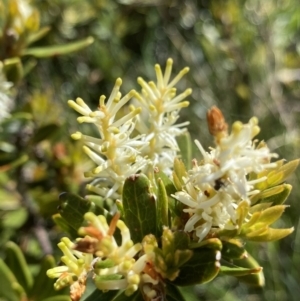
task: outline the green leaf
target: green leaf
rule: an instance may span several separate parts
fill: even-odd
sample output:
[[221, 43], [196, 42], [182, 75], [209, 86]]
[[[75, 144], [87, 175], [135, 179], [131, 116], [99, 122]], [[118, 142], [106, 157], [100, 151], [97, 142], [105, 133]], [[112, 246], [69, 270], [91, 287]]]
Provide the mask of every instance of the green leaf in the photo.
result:
[[58, 296], [54, 296], [44, 299], [40, 300], [42, 301], [71, 301], [70, 297], [66, 295], [56, 295]]
[[300, 159], [296, 159], [296, 160], [291, 161], [283, 165], [278, 169], [276, 171], [272, 171], [268, 176], [268, 183], [273, 186], [280, 184], [284, 181], [295, 171], [299, 164]]
[[192, 141], [189, 133], [187, 132], [185, 132], [185, 133], [176, 137], [177, 142], [180, 150], [181, 158], [184, 164], [188, 170], [191, 169], [192, 155]]
[[276, 186], [264, 190], [259, 193], [255, 195], [251, 198], [251, 203], [254, 204], [258, 202], [261, 203], [271, 203], [274, 205], [279, 205], [284, 203], [289, 195], [292, 189], [292, 186], [288, 184], [284, 184]]
[[58, 225], [61, 229], [62, 230], [67, 233], [74, 239], [76, 239], [78, 236], [77, 230], [76, 230], [72, 227], [70, 225], [59, 213], [54, 215], [53, 214], [52, 218], [56, 225]]
[[257, 231], [246, 234], [246, 239], [257, 242], [269, 242], [279, 240], [287, 236], [293, 232], [294, 231], [294, 227], [290, 228], [284, 229], [279, 229], [267, 228], [265, 231], [261, 232]]
[[186, 177], [187, 174], [185, 166], [183, 162], [177, 158], [175, 158], [174, 163], [174, 169], [173, 176], [174, 184], [178, 191], [181, 190], [182, 190], [182, 185], [183, 187], [184, 183], [183, 177]]
[[280, 193], [283, 191], [283, 185], [280, 185], [276, 186], [263, 190], [257, 194], [254, 195], [251, 199], [251, 204], [253, 205], [257, 203], [258, 201], [262, 202], [263, 199], [271, 197]]
[[10, 81], [16, 84], [17, 83], [22, 79], [24, 74], [23, 71], [23, 66], [21, 61], [20, 58], [16, 57], [12, 58], [11, 58], [4, 60], [4, 62], [3, 71], [8, 81]]
[[110, 301], [114, 300], [115, 296], [120, 292], [117, 290], [111, 290], [106, 292], [100, 291], [102, 290], [95, 289], [88, 297], [83, 300], [84, 301]]
[[41, 58], [63, 55], [71, 53], [79, 50], [88, 46], [94, 42], [94, 40], [92, 37], [88, 37], [88, 38], [68, 44], [44, 47], [28, 48], [23, 50], [21, 54], [22, 56], [30, 55]]
[[159, 178], [157, 181], [158, 188], [157, 193], [157, 215], [158, 229], [159, 231], [158, 236], [162, 235], [163, 226], [169, 226], [168, 207], [168, 198], [167, 194], [166, 189], [162, 180]]
[[260, 267], [249, 269], [250, 268], [234, 267], [230, 267], [224, 266], [222, 265], [221, 267], [220, 274], [222, 274], [230, 276], [235, 276], [235, 277], [239, 276], [243, 276], [255, 274], [260, 273], [262, 270], [262, 268]]
[[231, 259], [239, 259], [247, 257], [247, 253], [242, 242], [238, 240], [234, 239], [233, 239], [226, 241], [222, 241], [223, 248], [222, 249], [222, 258]]
[[6, 258], [5, 261], [8, 266], [10, 269], [14, 274], [20, 284], [24, 289], [27, 294], [28, 294], [33, 284], [33, 279], [28, 266], [26, 262], [25, 258], [21, 250], [18, 245], [17, 245], [13, 242], [8, 242], [5, 247], [6, 254]]
[[136, 174], [126, 179], [123, 189], [123, 195], [124, 219], [126, 224], [130, 230], [132, 241], [133, 239], [134, 243], [141, 242], [144, 236], [148, 234], [152, 234], [156, 236], [157, 232], [156, 209], [156, 203], [154, 195], [150, 191], [150, 183], [148, 179], [145, 175], [141, 174]]
[[82, 224], [84, 220], [84, 214], [87, 212], [93, 212], [97, 215], [104, 214], [104, 210], [96, 205], [92, 202], [72, 193], [65, 192], [60, 194], [59, 198], [62, 204], [59, 207], [59, 211], [61, 215], [65, 220], [67, 224], [77, 231]]
[[188, 285], [199, 284], [210, 281], [217, 276], [220, 269], [220, 264], [219, 262], [221, 254], [220, 251], [209, 249], [198, 249], [194, 251], [194, 252], [190, 260], [189, 260], [180, 268], [180, 272], [177, 278], [172, 283], [179, 286], [184, 286]]
[[156, 171], [158, 170], [154, 171], [154, 174], [156, 182], [157, 182], [160, 178], [164, 185], [168, 196], [170, 196], [175, 193], [177, 192], [176, 188], [173, 183], [166, 174], [161, 171]]
[[171, 300], [178, 301], [185, 301], [184, 297], [183, 296], [178, 287], [177, 287], [170, 282], [166, 284], [166, 300], [171, 301]]
[[122, 292], [116, 296], [117, 297], [112, 300], [115, 301], [143, 301], [145, 300], [142, 295], [140, 291], [139, 290], [137, 291], [131, 295], [129, 296], [126, 295], [125, 292]]
[[0, 297], [6, 298], [5, 299], [5, 301], [20, 301], [20, 299], [15, 290], [13, 287], [16, 282], [17, 284], [17, 278], [16, 280], [15, 276], [9, 268], [0, 257]]
[[48, 139], [54, 136], [61, 128], [58, 124], [48, 124], [46, 125], [41, 127], [37, 129], [37, 130], [32, 138], [32, 142], [35, 143], [37, 143], [43, 140]]
[[190, 243], [189, 248], [192, 249], [203, 248], [207, 248], [215, 250], [217, 250], [221, 251], [222, 249], [222, 241], [217, 238], [211, 238], [200, 242], [196, 242]]
[[[264, 286], [265, 282], [264, 274], [263, 273], [262, 268], [261, 271], [257, 273], [249, 275], [243, 276], [238, 277], [238, 281], [239, 280], [246, 283], [251, 286], [260, 287]], [[253, 269], [257, 269], [261, 268], [260, 266], [254, 258], [248, 253], [248, 254], [247, 258], [240, 259], [238, 260], [234, 260], [232, 261], [234, 265], [239, 267]]]
[[56, 263], [54, 258], [52, 255], [48, 255], [43, 258], [43, 259], [40, 266], [40, 269], [34, 280], [34, 283], [29, 293], [30, 299], [35, 300], [42, 300], [46, 298], [49, 299], [53, 296], [59, 294], [59, 298], [63, 296], [61, 291], [59, 292], [55, 291], [53, 286], [56, 280], [54, 279], [49, 278], [46, 274], [47, 270], [56, 267]]
[[40, 29], [36, 32], [34, 32], [30, 33], [27, 39], [26, 40], [26, 45], [28, 45], [34, 43], [36, 41], [37, 41], [43, 37], [49, 32], [51, 28], [49, 26], [45, 26], [47, 27], [44, 27]]

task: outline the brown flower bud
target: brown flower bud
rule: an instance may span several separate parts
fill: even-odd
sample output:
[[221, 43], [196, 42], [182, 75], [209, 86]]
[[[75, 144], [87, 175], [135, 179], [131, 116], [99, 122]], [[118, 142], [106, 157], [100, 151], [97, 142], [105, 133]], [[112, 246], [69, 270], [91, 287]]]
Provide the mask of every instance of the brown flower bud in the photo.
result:
[[228, 126], [222, 113], [220, 109], [215, 106], [213, 106], [207, 113], [207, 121], [210, 134], [214, 136], [219, 136], [219, 134], [226, 135]]

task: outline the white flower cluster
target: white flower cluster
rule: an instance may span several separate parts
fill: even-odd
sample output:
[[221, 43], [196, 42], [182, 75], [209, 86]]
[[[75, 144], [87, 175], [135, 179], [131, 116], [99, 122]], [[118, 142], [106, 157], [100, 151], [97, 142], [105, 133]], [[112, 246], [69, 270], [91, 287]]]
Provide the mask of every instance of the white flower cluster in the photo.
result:
[[237, 228], [237, 208], [240, 202], [244, 200], [250, 202], [250, 196], [260, 192], [254, 189], [254, 184], [265, 180], [265, 176], [255, 180], [249, 180], [249, 174], [253, 173], [257, 174], [266, 169], [276, 167], [276, 163], [270, 163], [271, 158], [276, 156], [276, 154], [272, 154], [265, 144], [257, 145], [256, 141], [251, 140], [259, 133], [258, 123], [256, 118], [252, 118], [246, 125], [239, 122], [235, 122], [232, 127], [232, 132], [228, 136], [227, 132], [220, 135], [216, 135], [216, 147], [207, 152], [203, 148], [199, 141], [195, 142], [204, 159], [199, 162], [193, 160], [193, 168], [188, 172], [188, 176], [184, 179], [186, 184], [183, 191], [178, 192], [173, 196], [188, 207], [183, 210], [191, 216], [185, 226], [185, 231], [190, 232], [194, 231], [200, 242], [209, 234], [212, 234], [220, 229], [226, 229], [231, 230]]
[[114, 195], [123, 184], [126, 178], [140, 170], [148, 164], [148, 160], [140, 155], [141, 149], [145, 146], [145, 142], [142, 140], [142, 136], [130, 137], [135, 127], [135, 116], [140, 113], [140, 108], [135, 109], [116, 121], [116, 115], [121, 108], [135, 95], [135, 91], [131, 91], [123, 97], [119, 91], [122, 81], [119, 77], [106, 104], [104, 95], [100, 97], [98, 110], [92, 111], [84, 102], [81, 98], [77, 98], [75, 102], [71, 100], [67, 103], [76, 111], [83, 115], [76, 120], [81, 123], [83, 122], [92, 123], [96, 126], [99, 132], [100, 138], [96, 138], [84, 135], [79, 132], [72, 135], [72, 139], [81, 139], [85, 142], [84, 150], [89, 157], [97, 164], [96, 168], [84, 175], [96, 178], [92, 185], [87, 185], [90, 190], [104, 197], [119, 197], [119, 193]]
[[6, 118], [10, 116], [10, 112], [13, 107], [14, 103], [14, 100], [12, 96], [11, 89], [13, 85], [13, 83], [7, 81], [5, 76], [3, 72], [3, 64], [0, 60], [0, 122]]
[[183, 100], [192, 93], [192, 89], [187, 89], [182, 93], [176, 96], [176, 90], [175, 86], [190, 69], [187, 67], [182, 69], [176, 77], [170, 81], [170, 77], [172, 69], [173, 60], [168, 58], [165, 73], [162, 74], [160, 65], [156, 64], [155, 69], [157, 80], [156, 84], [151, 80], [148, 84], [139, 76], [138, 82], [142, 88], [142, 94], [137, 94], [137, 98], [142, 107], [142, 113], [139, 117], [137, 123], [137, 129], [142, 133], [146, 135], [147, 146], [143, 150], [143, 155], [148, 156], [151, 160], [153, 165], [157, 166], [167, 174], [171, 174], [174, 160], [179, 150], [176, 138], [187, 130], [183, 127], [190, 123], [186, 122], [175, 125], [179, 117], [179, 111], [183, 108], [188, 106], [189, 102]]
[[[138, 78], [138, 83], [143, 87], [141, 95], [133, 90], [123, 97], [120, 92], [121, 78], [117, 79], [109, 99], [105, 102], [105, 96], [100, 97], [98, 110], [92, 111], [81, 98], [77, 98], [75, 103], [72, 99], [68, 103], [74, 110], [83, 115], [77, 119], [79, 123], [92, 123], [97, 127], [100, 137], [96, 138], [84, 135], [78, 131], [72, 135], [72, 139], [82, 139], [85, 145], [84, 150], [91, 159], [96, 163], [97, 167], [84, 175], [96, 179], [88, 186], [88, 189], [104, 197], [120, 198], [122, 187], [126, 178], [140, 171], [145, 172], [149, 166], [156, 166], [170, 175], [172, 165], [179, 149], [175, 138], [186, 130], [182, 127], [189, 123], [175, 124], [179, 116], [178, 114], [181, 108], [186, 107], [189, 103], [182, 100], [191, 93], [191, 88], [177, 96], [175, 86], [185, 73], [189, 70], [185, 68], [169, 83], [172, 66], [172, 60], [169, 58], [164, 76], [159, 65], [155, 65], [157, 84], [153, 82], [146, 83], [142, 78]], [[130, 107], [130, 112], [116, 120], [116, 115], [121, 113], [125, 104], [134, 97], [140, 101], [141, 108]]]

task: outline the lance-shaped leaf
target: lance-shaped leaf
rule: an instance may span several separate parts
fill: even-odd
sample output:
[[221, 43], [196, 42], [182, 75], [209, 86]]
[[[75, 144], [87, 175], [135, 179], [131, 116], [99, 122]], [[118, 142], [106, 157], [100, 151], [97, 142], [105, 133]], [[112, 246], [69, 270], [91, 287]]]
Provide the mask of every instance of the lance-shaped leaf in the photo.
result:
[[183, 162], [188, 170], [191, 169], [192, 155], [192, 143], [190, 135], [188, 132], [185, 132], [185, 133], [176, 137], [177, 142], [180, 150], [181, 158]]
[[157, 192], [157, 217], [158, 235], [160, 236], [162, 233], [163, 226], [169, 226], [168, 206], [168, 198], [167, 194], [166, 189], [162, 180], [159, 178], [157, 181], [157, 187], [158, 185]]
[[168, 279], [172, 281], [177, 277], [180, 272], [180, 267], [184, 264], [192, 257], [193, 251], [188, 249], [189, 245], [189, 237], [185, 232], [181, 231], [172, 232], [169, 228], [165, 228], [163, 232], [162, 239], [162, 245], [161, 249], [156, 247], [154, 250], [155, 254], [155, 267], [157, 271], [161, 274], [163, 278]]
[[84, 214], [87, 212], [93, 212], [97, 215], [101, 214], [103, 215], [107, 215], [103, 208], [98, 207], [92, 202], [79, 196], [72, 193], [65, 192], [60, 194], [59, 198], [62, 204], [59, 207], [59, 211], [61, 215], [67, 223], [70, 226], [77, 231], [82, 224], [84, 220]]
[[272, 241], [280, 239], [288, 235], [293, 232], [293, 228], [287, 229], [275, 229], [269, 228], [269, 225], [275, 222], [282, 214], [284, 210], [287, 206], [281, 205], [270, 207], [262, 211], [253, 213], [251, 218], [248, 222], [243, 225], [241, 230], [240, 235], [246, 239], [253, 241]]
[[176, 188], [178, 191], [182, 190], [182, 185], [183, 187], [184, 183], [183, 177], [186, 177], [187, 174], [186, 169], [183, 162], [177, 158], [175, 158], [174, 163], [174, 167], [173, 178], [174, 184]]
[[9, 268], [1, 258], [0, 259], [0, 298], [4, 298], [4, 300], [11, 301], [19, 301], [20, 299], [14, 288], [14, 287], [17, 282], [17, 280], [15, 276]]
[[224, 274], [225, 275], [238, 277], [239, 276], [243, 276], [255, 274], [260, 273], [262, 270], [262, 268], [260, 267], [249, 269], [251, 268], [235, 267], [234, 265], [231, 267], [226, 266], [222, 265], [221, 267], [220, 274]]
[[56, 267], [56, 263], [54, 257], [50, 255], [46, 255], [43, 259], [40, 266], [40, 269], [37, 275], [35, 276], [34, 283], [29, 293], [30, 300], [40, 300], [54, 298], [54, 295], [56, 298], [61, 297], [63, 298], [60, 300], [66, 300], [66, 298], [69, 295], [67, 287], [65, 290], [66, 295], [62, 295], [65, 293], [61, 291], [63, 290], [57, 291], [55, 291], [53, 286], [55, 282], [55, 279], [48, 278], [46, 274], [48, 269], [50, 269]]
[[93, 43], [94, 39], [92, 37], [88, 37], [88, 38], [68, 44], [62, 45], [44, 47], [28, 48], [23, 50], [21, 54], [22, 56], [31, 55], [40, 58], [63, 55], [71, 53], [79, 50], [88, 46]]
[[245, 258], [237, 260], [233, 260], [232, 262], [235, 267], [239, 267], [251, 269], [260, 269], [260, 271], [256, 273], [249, 275], [238, 277], [236, 278], [241, 281], [246, 283], [251, 286], [260, 287], [264, 286], [265, 282], [264, 274], [263, 273], [262, 269], [255, 259], [248, 253], [248, 256]]
[[217, 276], [218, 272], [219, 274], [220, 266], [221, 252], [216, 250], [208, 249], [202, 248], [204, 249], [198, 249], [194, 251], [192, 256], [180, 269], [179, 275], [172, 283], [179, 286], [185, 286], [204, 283], [210, 281]]
[[254, 232], [247, 233], [245, 237], [248, 241], [249, 240], [257, 242], [269, 242], [279, 240], [287, 236], [293, 232], [294, 231], [294, 227], [291, 228], [282, 229], [278, 229], [268, 228], [262, 230], [258, 230]]
[[265, 176], [268, 178], [264, 181], [256, 184], [255, 187], [256, 188], [260, 190], [262, 190], [278, 185], [282, 183], [295, 171], [299, 164], [299, 159], [298, 159], [291, 161], [283, 165], [281, 165], [282, 161], [279, 161], [278, 167], [271, 171], [260, 176]]
[[123, 291], [114, 298], [113, 301], [143, 301], [145, 300], [142, 295], [140, 291], [137, 291], [133, 294], [129, 296], [128, 297], [124, 291]]
[[267, 191], [278, 189], [278, 192], [271, 195], [265, 195], [267, 196], [262, 195], [263, 197], [258, 201], [261, 203], [271, 203], [274, 205], [280, 205], [284, 203], [287, 199], [290, 194], [292, 187], [290, 184], [281, 184], [283, 185], [279, 185], [266, 190]]
[[126, 224], [130, 230], [132, 240], [136, 243], [142, 241], [143, 237], [148, 234], [152, 234], [156, 235], [157, 231], [156, 210], [156, 201], [154, 195], [150, 191], [150, 182], [146, 176], [142, 174], [136, 174], [126, 179], [124, 184], [123, 191], [123, 198], [124, 218]]
[[35, 42], [36, 41], [37, 41], [43, 37], [49, 32], [51, 28], [48, 26], [46, 27], [44, 27], [40, 29], [36, 32], [31, 32], [26, 39], [26, 45], [28, 45]]
[[22, 286], [27, 294], [31, 288], [33, 283], [33, 279], [26, 261], [22, 251], [21, 250], [18, 245], [17, 245], [13, 242], [8, 242], [5, 247], [6, 255], [5, 263], [6, 261], [6, 263], [17, 279], [18, 283]]

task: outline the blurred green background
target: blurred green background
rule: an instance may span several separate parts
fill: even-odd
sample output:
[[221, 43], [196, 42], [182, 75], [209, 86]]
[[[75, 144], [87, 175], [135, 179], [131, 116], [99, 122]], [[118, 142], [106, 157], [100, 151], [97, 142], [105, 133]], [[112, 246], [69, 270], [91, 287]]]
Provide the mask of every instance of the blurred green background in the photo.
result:
[[[38, 27], [49, 27], [42, 36], [31, 43], [31, 48], [60, 45], [93, 37], [94, 43], [75, 52], [63, 53], [52, 51], [50, 55], [39, 55], [26, 50], [29, 46], [18, 35], [11, 34], [7, 14], [8, 0], [2, 0], [0, 6], [1, 45], [0, 61], [18, 58], [17, 63], [7, 64], [5, 71], [6, 77], [15, 84], [9, 90], [13, 105], [11, 118], [2, 119], [0, 126], [0, 256], [4, 256], [3, 246], [9, 240], [15, 241], [22, 249], [33, 272], [44, 253], [60, 254], [55, 245], [62, 235], [54, 225], [51, 216], [57, 212], [58, 194], [66, 190], [85, 195], [83, 172], [88, 169], [90, 163], [81, 150], [80, 143], [70, 140], [70, 134], [79, 129], [86, 132], [93, 132], [92, 128], [77, 124], [76, 115], [67, 105], [67, 99], [83, 98], [92, 108], [96, 108], [100, 95], [109, 94], [117, 77], [123, 78], [122, 92], [127, 93], [131, 88], [138, 89], [136, 81], [138, 75], [149, 81], [154, 79], [154, 64], [158, 63], [164, 67], [166, 59], [170, 57], [174, 60], [174, 75], [184, 67], [189, 65], [190, 71], [180, 83], [178, 90], [193, 89], [189, 108], [182, 110], [182, 120], [189, 120], [191, 124], [189, 128], [192, 137], [201, 141], [206, 148], [213, 143], [206, 126], [206, 111], [215, 104], [222, 110], [229, 124], [236, 120], [246, 122], [254, 115], [259, 118], [261, 128], [260, 139], [264, 139], [272, 150], [288, 160], [300, 157], [299, 143], [300, 99], [300, 6], [298, 0], [204, 0], [200, 1], [186, 0], [38, 0], [29, 2], [39, 15], [27, 24], [29, 29], [36, 33]], [[288, 202], [290, 206], [277, 226], [286, 228], [295, 226], [294, 233], [281, 241], [267, 244], [250, 244], [246, 247], [264, 268], [266, 284], [262, 289], [250, 288], [231, 277], [219, 277], [210, 283], [185, 290], [191, 300], [298, 300], [300, 292], [300, 208], [298, 201], [300, 195], [299, 170], [290, 181], [294, 188]], [[23, 36], [29, 35], [24, 31]]]

